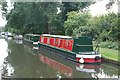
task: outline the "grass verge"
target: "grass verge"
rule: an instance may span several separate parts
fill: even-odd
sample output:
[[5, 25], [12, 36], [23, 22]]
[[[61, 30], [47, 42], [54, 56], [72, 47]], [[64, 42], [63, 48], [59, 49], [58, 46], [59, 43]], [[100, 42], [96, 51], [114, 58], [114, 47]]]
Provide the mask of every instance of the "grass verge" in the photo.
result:
[[120, 57], [118, 54], [118, 50], [109, 49], [105, 48], [100, 48], [100, 51], [103, 58], [112, 59], [110, 60], [119, 61], [120, 62], [118, 58], [119, 57]]

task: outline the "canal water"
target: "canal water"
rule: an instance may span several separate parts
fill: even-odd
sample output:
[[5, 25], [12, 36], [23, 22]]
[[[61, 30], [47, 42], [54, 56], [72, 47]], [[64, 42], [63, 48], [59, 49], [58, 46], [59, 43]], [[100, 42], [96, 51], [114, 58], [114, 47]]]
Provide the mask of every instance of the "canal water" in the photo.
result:
[[50, 52], [50, 51], [45, 49], [37, 50], [37, 48], [23, 44], [22, 41], [19, 41], [11, 39], [4, 39], [0, 37], [0, 79], [3, 78], [39, 78], [75, 78], [118, 78], [118, 66], [113, 65], [106, 63], [96, 64], [81, 64], [64, 59], [58, 56], [54, 55], [55, 53]]

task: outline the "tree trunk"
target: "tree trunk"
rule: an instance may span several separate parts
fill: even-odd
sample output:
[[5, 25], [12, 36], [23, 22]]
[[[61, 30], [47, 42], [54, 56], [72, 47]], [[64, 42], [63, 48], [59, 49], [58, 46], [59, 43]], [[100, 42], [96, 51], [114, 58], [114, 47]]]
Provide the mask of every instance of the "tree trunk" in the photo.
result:
[[48, 30], [48, 18], [46, 14], [45, 17], [45, 33], [48, 34], [49, 33]]

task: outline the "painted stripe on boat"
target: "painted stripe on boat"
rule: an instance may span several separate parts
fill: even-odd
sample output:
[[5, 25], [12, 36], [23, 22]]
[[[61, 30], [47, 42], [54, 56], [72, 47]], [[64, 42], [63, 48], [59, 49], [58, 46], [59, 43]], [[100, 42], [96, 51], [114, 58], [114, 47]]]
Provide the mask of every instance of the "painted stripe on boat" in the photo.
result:
[[79, 58], [95, 58], [97, 56], [101, 57], [101, 54], [97, 55], [84, 55], [76, 54], [76, 57]]
[[33, 42], [33, 44], [38, 44], [38, 42]]

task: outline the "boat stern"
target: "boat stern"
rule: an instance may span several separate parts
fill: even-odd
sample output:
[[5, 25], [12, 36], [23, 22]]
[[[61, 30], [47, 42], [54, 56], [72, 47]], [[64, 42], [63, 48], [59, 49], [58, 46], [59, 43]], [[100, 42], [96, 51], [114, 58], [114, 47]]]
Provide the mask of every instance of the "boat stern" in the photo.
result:
[[80, 63], [100, 63], [101, 61], [101, 54], [97, 52], [80, 52], [83, 54], [76, 54], [76, 61]]

